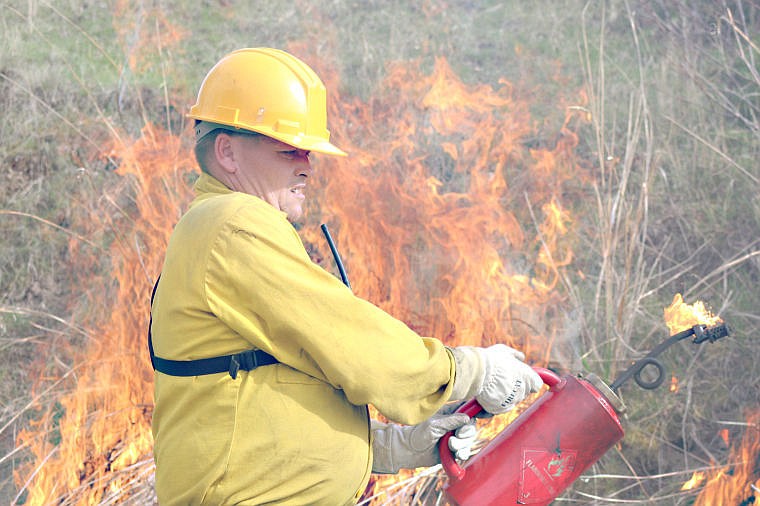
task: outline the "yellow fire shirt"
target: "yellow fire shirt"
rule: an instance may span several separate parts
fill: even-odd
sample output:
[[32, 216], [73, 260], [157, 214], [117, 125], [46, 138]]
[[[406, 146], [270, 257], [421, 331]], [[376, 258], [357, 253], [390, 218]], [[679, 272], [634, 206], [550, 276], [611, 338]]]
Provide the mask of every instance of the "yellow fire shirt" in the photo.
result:
[[191, 360], [231, 354], [255, 348], [275, 356], [280, 362], [232, 377], [227, 373], [182, 378], [155, 373], [153, 428], [157, 491], [161, 506], [199, 504], [354, 504], [366, 486], [373, 465], [366, 405], [371, 404], [396, 423], [416, 424], [429, 417], [449, 399], [454, 379], [454, 361], [439, 340], [422, 337], [372, 304], [357, 297], [336, 278], [311, 261], [297, 233], [284, 214], [257, 197], [230, 190], [204, 173], [195, 185], [197, 196], [177, 225], [171, 237], [153, 307], [153, 343], [156, 356], [176, 360]]

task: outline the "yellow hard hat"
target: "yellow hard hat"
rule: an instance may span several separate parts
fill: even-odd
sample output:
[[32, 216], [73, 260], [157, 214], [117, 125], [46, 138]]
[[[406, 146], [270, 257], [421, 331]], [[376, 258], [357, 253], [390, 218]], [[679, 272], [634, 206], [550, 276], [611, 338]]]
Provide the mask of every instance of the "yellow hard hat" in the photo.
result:
[[215, 128], [228, 127], [260, 133], [300, 149], [322, 153], [345, 156], [344, 152], [329, 142], [330, 133], [327, 129], [326, 112], [326, 89], [321, 80], [309, 66], [299, 59], [283, 51], [269, 48], [248, 48], [235, 51], [222, 58], [209, 72], [201, 85], [196, 103], [187, 116], [208, 124], [196, 122], [196, 139]]

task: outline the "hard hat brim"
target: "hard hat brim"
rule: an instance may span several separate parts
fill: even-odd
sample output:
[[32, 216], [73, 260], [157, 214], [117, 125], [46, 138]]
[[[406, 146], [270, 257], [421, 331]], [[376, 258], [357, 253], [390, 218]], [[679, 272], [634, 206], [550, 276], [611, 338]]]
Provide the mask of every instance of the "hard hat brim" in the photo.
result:
[[239, 132], [243, 133], [248, 132], [258, 133], [285, 143], [291, 146], [308, 151], [337, 156], [347, 156], [347, 153], [328, 141], [325, 141], [322, 137], [283, 133], [264, 126], [254, 126], [238, 124], [231, 125], [205, 120], [196, 116], [187, 115], [187, 117], [198, 120], [194, 128], [196, 143], [197, 143], [208, 134], [213, 131], [218, 129], [222, 129], [233, 132]]

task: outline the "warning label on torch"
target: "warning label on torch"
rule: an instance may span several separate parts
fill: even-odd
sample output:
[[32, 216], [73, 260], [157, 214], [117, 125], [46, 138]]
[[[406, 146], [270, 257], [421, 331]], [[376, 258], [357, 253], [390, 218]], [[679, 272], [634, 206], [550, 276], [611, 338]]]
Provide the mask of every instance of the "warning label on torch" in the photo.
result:
[[544, 503], [553, 499], [564, 489], [567, 483], [572, 477], [576, 459], [576, 451], [569, 450], [553, 451], [542, 449], [523, 449], [520, 477], [518, 503], [526, 504]]

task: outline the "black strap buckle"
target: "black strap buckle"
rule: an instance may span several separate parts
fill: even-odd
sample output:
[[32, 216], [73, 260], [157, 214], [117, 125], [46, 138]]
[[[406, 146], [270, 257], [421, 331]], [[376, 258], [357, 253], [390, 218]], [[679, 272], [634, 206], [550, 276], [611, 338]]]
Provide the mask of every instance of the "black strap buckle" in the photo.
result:
[[258, 367], [257, 355], [254, 350], [248, 350], [238, 354], [241, 364], [241, 369], [248, 371], [252, 370]]
[[231, 357], [230, 355], [230, 360], [229, 373], [232, 378], [232, 379], [236, 379], [238, 370], [240, 369], [240, 364], [237, 358], [237, 355], [232, 355]]
[[250, 371], [256, 369], [259, 365], [258, 360], [258, 356], [255, 350], [248, 350], [231, 356], [230, 357], [230, 362], [229, 373], [232, 378], [235, 379], [239, 370]]

